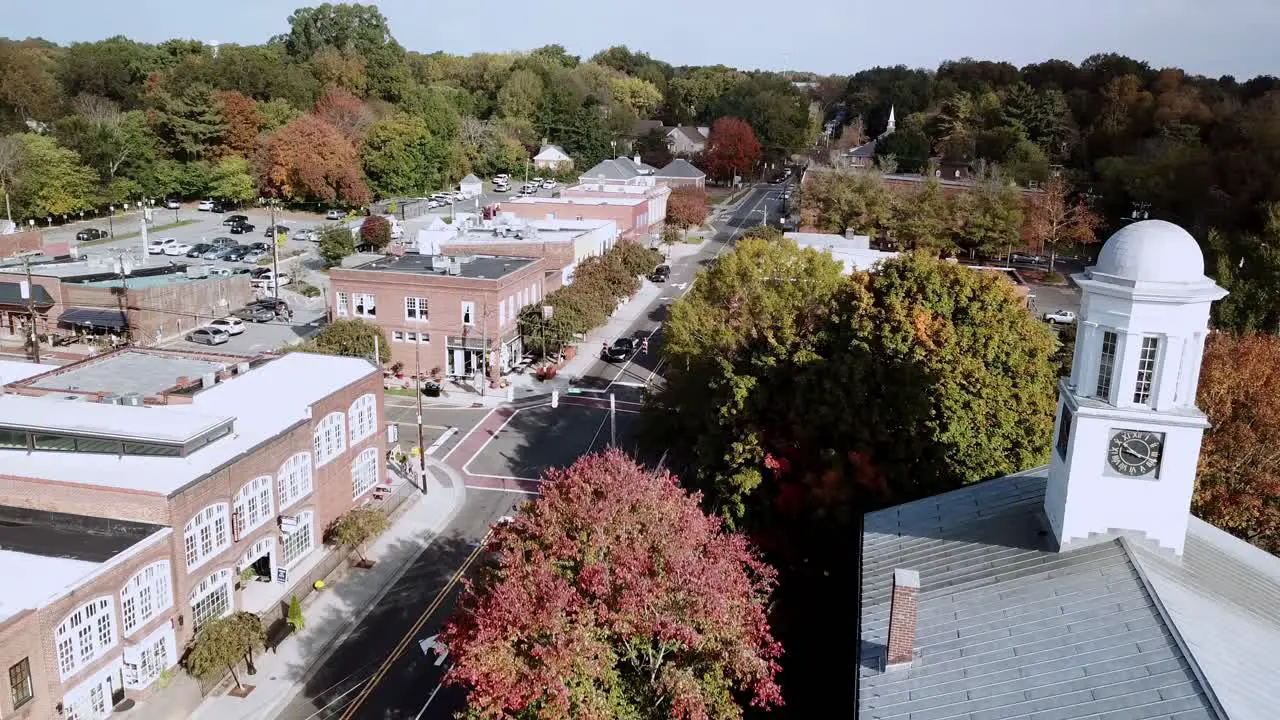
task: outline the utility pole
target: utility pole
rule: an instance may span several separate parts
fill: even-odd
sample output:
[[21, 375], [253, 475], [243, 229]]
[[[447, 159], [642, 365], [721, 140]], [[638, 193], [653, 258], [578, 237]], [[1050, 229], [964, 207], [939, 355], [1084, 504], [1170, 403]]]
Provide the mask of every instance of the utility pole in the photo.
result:
[[426, 453], [423, 422], [423, 413], [420, 356], [420, 343], [415, 343], [415, 375], [417, 414], [417, 425], [419, 449], [420, 488], [423, 494], [427, 493], [425, 458]]
[[269, 200], [271, 229], [272, 250], [273, 280], [272, 285], [273, 299], [279, 300], [279, 292], [280, 280], [278, 264], [278, 240], [276, 228], [275, 213], [275, 204], [274, 200]]
[[610, 430], [611, 431], [610, 442], [610, 447], [616, 447], [616, 407], [615, 396], [612, 392], [609, 396]]
[[24, 264], [26, 275], [26, 286], [25, 291], [27, 308], [29, 315], [29, 335], [32, 348], [33, 362], [37, 364], [41, 363], [39, 341], [39, 337], [36, 328], [36, 315], [34, 303], [34, 286], [32, 282], [32, 277], [29, 259], [24, 257]]
[[483, 349], [482, 353], [481, 364], [482, 381], [479, 388], [481, 397], [485, 396], [485, 390], [488, 380], [489, 348], [487, 342], [487, 298], [483, 303], [482, 326], [482, 345]]

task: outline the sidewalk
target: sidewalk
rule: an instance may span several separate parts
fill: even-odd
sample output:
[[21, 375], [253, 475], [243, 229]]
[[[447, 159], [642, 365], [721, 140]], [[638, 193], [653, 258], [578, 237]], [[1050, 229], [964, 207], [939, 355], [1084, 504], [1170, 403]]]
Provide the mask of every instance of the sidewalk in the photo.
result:
[[305, 628], [285, 639], [274, 652], [268, 651], [255, 659], [257, 673], [251, 676], [241, 675], [241, 682], [256, 687], [247, 698], [241, 699], [216, 692], [207, 697], [190, 717], [194, 719], [221, 720], [238, 717], [247, 720], [267, 720], [277, 714], [300, 692], [309, 676], [356, 627], [365, 614], [376, 605], [413, 560], [446, 528], [460, 509], [465, 499], [465, 485], [457, 472], [440, 461], [429, 457], [427, 461], [427, 493], [405, 502], [412, 504], [364, 553], [377, 563], [369, 570], [348, 573], [345, 564], [327, 581], [324, 589], [311, 595], [304, 606]]

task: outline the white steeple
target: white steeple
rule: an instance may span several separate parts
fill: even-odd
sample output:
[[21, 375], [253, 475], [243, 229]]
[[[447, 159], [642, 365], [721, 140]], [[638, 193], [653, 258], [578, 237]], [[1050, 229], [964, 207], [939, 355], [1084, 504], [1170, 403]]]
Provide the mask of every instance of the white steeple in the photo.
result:
[[891, 109], [889, 115], [885, 133], [886, 135], [892, 132], [896, 129], [895, 110], [896, 110], [895, 106], [891, 105]]
[[1204, 258], [1196, 241], [1183, 229], [1165, 221], [1149, 220], [1128, 225], [1105, 242], [1096, 265], [1072, 277], [1083, 291], [1071, 378], [1059, 380], [1059, 406], [1044, 509], [1062, 550], [1117, 533], [1135, 533], [1181, 555], [1185, 537], [1202, 433], [1209, 423], [1194, 403], [1211, 304], [1228, 293], [1204, 275]]

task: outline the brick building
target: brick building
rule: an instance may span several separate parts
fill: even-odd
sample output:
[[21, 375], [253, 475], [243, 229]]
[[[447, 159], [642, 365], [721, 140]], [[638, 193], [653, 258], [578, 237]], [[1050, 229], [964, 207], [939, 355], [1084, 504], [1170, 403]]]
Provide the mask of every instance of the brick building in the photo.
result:
[[[352, 268], [331, 270], [330, 316], [337, 318], [358, 318], [381, 326], [389, 339], [391, 361], [403, 363], [407, 372], [440, 373], [453, 377], [474, 377], [484, 366], [485, 348], [489, 348], [489, 373], [505, 372], [519, 361], [524, 351], [517, 321], [520, 309], [541, 299], [547, 292], [547, 258], [498, 255], [436, 255], [409, 253], [401, 256], [383, 258]], [[512, 237], [509, 246], [521, 242]], [[558, 280], [558, 271], [550, 276]]]
[[523, 197], [504, 200], [501, 204], [501, 211], [513, 217], [525, 220], [555, 220], [559, 219], [612, 221], [617, 225], [621, 238], [637, 239], [660, 231], [664, 215], [656, 215], [652, 212], [650, 202], [644, 197], [606, 196], [571, 196], [566, 194], [556, 198], [542, 197]]
[[149, 695], [160, 674], [174, 665], [201, 625], [236, 610], [270, 612], [301, 589], [294, 587], [319, 560], [323, 530], [344, 511], [371, 498], [385, 480], [381, 374], [366, 360], [303, 354], [254, 358], [130, 349], [93, 358], [8, 384], [0, 405], [0, 577], [24, 579], [0, 587], [0, 667], [8, 670], [12, 692], [0, 695], [0, 717], [104, 719], [119, 700]]
[[611, 220], [580, 220], [563, 218], [524, 220], [502, 212], [496, 218], [482, 219], [473, 215], [461, 216], [452, 224], [431, 225], [428, 230], [420, 230], [408, 247], [420, 254], [457, 256], [486, 255], [544, 259], [545, 291], [549, 292], [571, 282], [576, 265], [587, 257], [600, 255], [614, 246], [619, 236], [618, 225]]

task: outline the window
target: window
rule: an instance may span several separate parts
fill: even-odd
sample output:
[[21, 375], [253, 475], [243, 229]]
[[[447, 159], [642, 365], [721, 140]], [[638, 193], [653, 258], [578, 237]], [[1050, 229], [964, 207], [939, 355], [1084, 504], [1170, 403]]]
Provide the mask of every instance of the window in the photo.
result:
[[503, 327], [506, 323], [506, 303], [499, 303], [499, 313], [498, 324], [499, 328]]
[[418, 343], [418, 332], [406, 331], [405, 334], [405, 341], [409, 343]]
[[123, 635], [127, 636], [172, 606], [170, 561], [162, 560], [147, 566], [131, 578], [121, 591], [121, 606]]
[[261, 525], [271, 518], [274, 512], [273, 503], [272, 480], [270, 476], [261, 476], [244, 485], [238, 492], [234, 500], [233, 523], [236, 539], [240, 538], [245, 533]]
[[336, 300], [336, 314], [341, 317], [345, 317], [349, 315], [350, 311], [349, 304], [349, 295], [345, 292], [338, 292], [335, 294]]
[[1070, 409], [1064, 405], [1060, 421], [1056, 446], [1060, 456], [1065, 459], [1066, 458], [1070, 435], [1072, 420], [1073, 417]]
[[316, 428], [313, 435], [314, 451], [316, 458], [315, 463], [317, 467], [324, 465], [345, 450], [344, 414], [340, 412], [334, 412], [327, 415]]
[[474, 302], [468, 301], [463, 301], [461, 304], [462, 324], [470, 326], [475, 324], [475, 306]]
[[1116, 358], [1117, 334], [1112, 331], [1104, 331], [1103, 336], [1095, 396], [1105, 401], [1109, 401], [1112, 377]]
[[281, 564], [287, 568], [291, 566], [314, 548], [314, 527], [313, 514], [310, 510], [297, 515], [297, 528], [291, 533], [285, 536], [282, 543], [283, 548]]
[[280, 510], [286, 508], [301, 498], [311, 493], [313, 487], [312, 460], [310, 454], [303, 452], [295, 455], [288, 459], [281, 467], [277, 475], [280, 497]]
[[60, 676], [64, 681], [88, 664], [110, 650], [116, 643], [113, 613], [113, 603], [111, 597], [102, 597], [91, 601], [82, 606], [65, 619], [55, 630], [55, 645]]
[[362, 440], [376, 432], [377, 418], [376, 397], [371, 393], [360, 396], [350, 407], [348, 414], [348, 423], [350, 434], [350, 445], [354, 446]]
[[9, 668], [8, 674], [11, 692], [12, 707], [16, 710], [33, 698], [33, 690], [30, 671], [29, 659], [24, 657], [21, 661]]
[[229, 529], [228, 507], [226, 503], [220, 503], [207, 507], [186, 523], [184, 535], [185, 556], [188, 570], [194, 569], [225, 549], [231, 544]]
[[392, 331], [392, 342], [404, 342], [405, 338], [405, 333], [402, 331]]
[[353, 497], [357, 498], [366, 492], [376, 484], [378, 475], [377, 448], [368, 448], [362, 452], [352, 464], [351, 472], [353, 485]]
[[191, 591], [188, 598], [192, 616], [193, 632], [197, 632], [206, 622], [220, 618], [230, 613], [232, 609], [231, 599], [232, 571], [224, 568], [215, 572], [201, 581], [199, 585]]
[[405, 320], [424, 321], [428, 320], [428, 308], [427, 299], [423, 297], [405, 297]]
[[23, 449], [27, 448], [27, 432], [19, 430], [0, 429], [0, 448], [16, 448]]
[[373, 294], [361, 293], [355, 293], [352, 298], [354, 309], [354, 315], [358, 317], [376, 317], [376, 298]]
[[163, 626], [135, 646], [125, 649], [123, 660], [123, 679], [126, 687], [138, 689], [146, 687], [159, 677], [160, 673], [172, 666], [175, 661], [175, 654], [171, 648], [174, 641], [172, 631], [168, 626]]
[[1159, 346], [1159, 340], [1155, 337], [1143, 337], [1137, 371], [1133, 402], [1137, 404], [1149, 404]]

